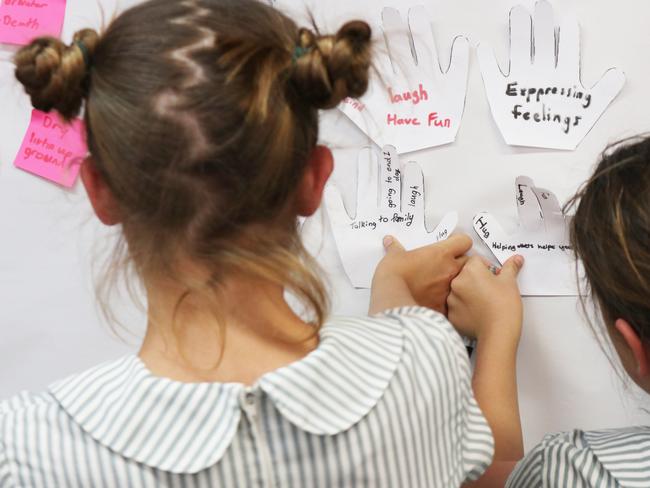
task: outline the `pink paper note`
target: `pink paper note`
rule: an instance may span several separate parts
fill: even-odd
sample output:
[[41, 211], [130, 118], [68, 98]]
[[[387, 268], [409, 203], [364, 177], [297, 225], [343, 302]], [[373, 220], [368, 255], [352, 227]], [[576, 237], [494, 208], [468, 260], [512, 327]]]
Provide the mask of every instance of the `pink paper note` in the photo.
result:
[[27, 44], [34, 38], [40, 36], [50, 36], [59, 37], [61, 32], [65, 14], [66, 0], [0, 0], [0, 42], [21, 45]]
[[84, 136], [84, 126], [82, 120], [76, 119], [69, 125], [64, 122], [54, 113], [48, 114], [37, 110], [33, 110], [30, 124], [20, 149], [14, 163], [16, 167], [45, 178], [68, 188], [72, 187], [76, 181], [82, 163], [88, 152]]

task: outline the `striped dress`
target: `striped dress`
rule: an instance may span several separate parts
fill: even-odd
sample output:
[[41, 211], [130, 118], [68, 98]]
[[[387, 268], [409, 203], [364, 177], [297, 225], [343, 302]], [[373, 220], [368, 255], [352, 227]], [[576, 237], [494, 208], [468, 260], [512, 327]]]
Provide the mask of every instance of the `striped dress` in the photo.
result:
[[473, 396], [470, 383], [470, 367], [463, 341], [443, 316], [421, 307], [393, 309], [374, 318], [335, 318], [321, 328], [319, 347], [299, 361], [262, 376], [254, 386], [231, 383], [183, 383], [153, 376], [137, 356], [130, 356], [101, 365], [52, 385], [46, 393], [21, 395], [0, 404], [0, 488], [27, 487], [299, 487], [455, 487], [479, 477], [491, 462], [494, 447], [491, 432]]
[[549, 435], [519, 463], [508, 480], [506, 488], [550, 488], [554, 487], [585, 488], [650, 488], [650, 427], [635, 427], [631, 428], [588, 432], [578, 430], [567, 433]]

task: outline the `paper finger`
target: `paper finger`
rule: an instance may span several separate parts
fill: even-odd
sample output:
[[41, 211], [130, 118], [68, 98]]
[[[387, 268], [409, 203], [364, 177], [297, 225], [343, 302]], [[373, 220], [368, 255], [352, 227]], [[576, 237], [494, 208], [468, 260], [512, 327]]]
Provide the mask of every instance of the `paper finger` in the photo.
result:
[[495, 83], [502, 81], [502, 78], [506, 76], [504, 72], [500, 67], [493, 49], [486, 45], [481, 43], [477, 49], [477, 55], [478, 57], [480, 70], [486, 87], [490, 86]]
[[450, 62], [449, 66], [444, 71], [453, 83], [466, 88], [469, 70], [470, 56], [470, 47], [469, 40], [463, 36], [458, 36], [453, 40]]
[[560, 74], [562, 79], [573, 80], [580, 80], [580, 28], [577, 19], [573, 18], [563, 22], [559, 30], [558, 55], [557, 69]]
[[326, 186], [324, 193], [324, 205], [327, 211], [328, 216], [332, 226], [337, 228], [342, 227], [347, 227], [353, 219], [352, 214], [357, 212], [354, 208], [355, 212], [348, 212], [345, 207], [343, 199], [339, 189], [335, 186], [330, 184]]
[[544, 0], [540, 0], [535, 4], [534, 27], [534, 63], [537, 69], [547, 72], [556, 68], [556, 35], [553, 9], [550, 3]]
[[530, 231], [534, 231], [540, 229], [543, 224], [543, 216], [541, 207], [533, 190], [534, 184], [533, 180], [524, 176], [519, 176], [515, 182], [515, 195], [519, 219], [521, 226]]
[[591, 94], [590, 104], [593, 104], [592, 110], [599, 115], [603, 113], [609, 104], [616, 98], [623, 88], [626, 82], [626, 75], [621, 69], [613, 68], [606, 72], [598, 83], [591, 88]]
[[360, 210], [363, 214], [371, 215], [376, 213], [379, 203], [380, 192], [379, 187], [379, 165], [376, 154], [371, 148], [367, 147], [362, 149], [359, 153], [358, 160], [357, 208], [357, 212], [353, 215], [357, 217]]
[[386, 99], [390, 100], [388, 93], [388, 87], [393, 85], [395, 77], [395, 75], [389, 53], [386, 46], [386, 50], [380, 49], [375, 52], [374, 63], [375, 68], [372, 73], [372, 76], [376, 76], [380, 81], [379, 85], [386, 95]]
[[426, 229], [425, 220], [424, 179], [422, 169], [416, 162], [410, 162], [403, 168], [402, 185], [402, 213], [408, 213], [413, 214], [413, 222], [423, 230]]
[[510, 13], [510, 58], [511, 62], [510, 71], [510, 75], [520, 73], [531, 65], [533, 40], [532, 35], [532, 19], [528, 11], [522, 6], [515, 6]]
[[503, 229], [495, 218], [490, 214], [486, 212], [482, 212], [475, 216], [473, 222], [474, 229], [479, 237], [488, 247], [492, 253], [501, 264], [504, 264], [511, 256], [515, 254], [516, 248], [511, 242]]
[[542, 211], [545, 226], [547, 233], [556, 237], [559, 235], [563, 235], [565, 226], [565, 219], [559, 201], [554, 193], [548, 190], [541, 188], [533, 188], [534, 193]]
[[440, 72], [440, 68], [437, 50], [431, 22], [428, 14], [426, 10], [423, 6], [417, 6], [409, 9], [409, 27], [412, 39], [417, 63], [418, 67], [428, 73]]
[[[395, 8], [384, 8], [382, 15], [382, 21], [383, 29], [394, 72], [404, 72], [404, 65], [408, 66], [408, 63], [414, 64], [415, 62], [412, 51], [408, 28], [402, 19], [400, 14]], [[401, 68], [400, 63], [405, 63]]]
[[380, 190], [380, 208], [388, 212], [399, 212], [401, 201], [401, 172], [399, 158], [395, 146], [384, 146], [381, 153], [379, 186]]
[[436, 242], [440, 242], [447, 239], [453, 233], [457, 226], [458, 222], [458, 212], [450, 212], [444, 216], [440, 223], [434, 230], [432, 234]]

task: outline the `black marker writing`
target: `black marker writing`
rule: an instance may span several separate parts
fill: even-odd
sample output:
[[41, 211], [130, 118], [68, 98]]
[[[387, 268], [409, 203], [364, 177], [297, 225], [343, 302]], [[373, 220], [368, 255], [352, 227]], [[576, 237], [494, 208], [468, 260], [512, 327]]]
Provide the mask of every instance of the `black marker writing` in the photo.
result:
[[550, 96], [561, 97], [575, 99], [582, 101], [581, 105], [585, 109], [589, 108], [592, 102], [592, 95], [581, 90], [577, 86], [569, 87], [559, 87], [555, 86], [549, 87], [530, 87], [518, 88], [518, 82], [512, 82], [507, 85], [505, 95], [512, 97], [525, 97], [526, 103], [530, 103], [533, 99], [537, 102], [541, 102], [542, 98]]
[[485, 239], [489, 238], [490, 234], [487, 228], [488, 224], [484, 221], [482, 216], [480, 217], [479, 217], [475, 223], [475, 225], [480, 225], [479, 229], [482, 233], [483, 237]]

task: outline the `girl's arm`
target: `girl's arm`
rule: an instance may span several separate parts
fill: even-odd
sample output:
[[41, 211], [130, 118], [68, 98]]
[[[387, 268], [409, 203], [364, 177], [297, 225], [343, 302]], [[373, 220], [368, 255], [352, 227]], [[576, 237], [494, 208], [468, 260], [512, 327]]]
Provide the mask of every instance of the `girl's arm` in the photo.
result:
[[466, 235], [455, 235], [445, 241], [408, 252], [395, 238], [388, 236], [383, 240], [387, 253], [376, 269], [373, 279], [369, 313], [372, 315], [391, 308], [416, 305], [425, 306], [445, 314], [447, 310], [447, 299], [451, 286], [451, 280], [457, 276], [468, 259], [465, 254], [472, 246], [472, 240]]
[[514, 467], [514, 463], [523, 457], [523, 444], [519, 411], [516, 377], [516, 355], [522, 327], [523, 308], [516, 280], [519, 271], [523, 264], [523, 258], [516, 256], [506, 263], [498, 275], [494, 275], [481, 258], [471, 258], [461, 273], [452, 283], [452, 290], [448, 300], [450, 321], [464, 336], [477, 338], [476, 364], [472, 383], [475, 397], [491, 428], [495, 439], [494, 469], [487, 474], [507, 477], [507, 466]]

